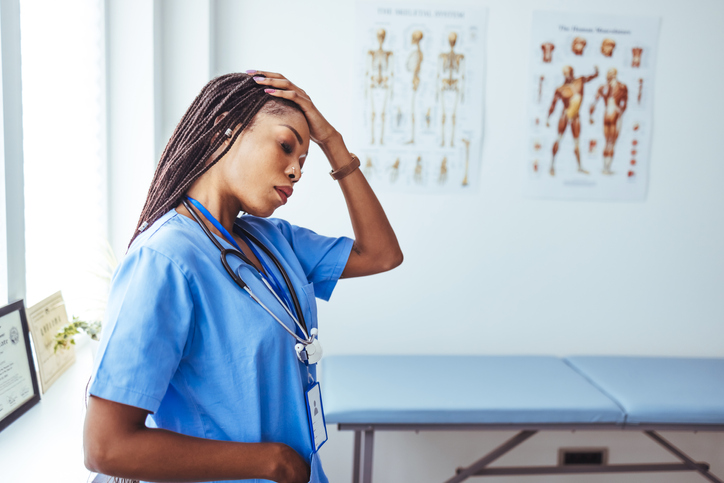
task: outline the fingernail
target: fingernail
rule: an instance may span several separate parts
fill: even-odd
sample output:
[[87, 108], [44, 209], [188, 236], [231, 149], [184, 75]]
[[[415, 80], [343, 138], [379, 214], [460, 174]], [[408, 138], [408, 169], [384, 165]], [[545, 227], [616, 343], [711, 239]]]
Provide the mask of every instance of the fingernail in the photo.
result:
[[276, 89], [272, 89], [268, 88], [263, 90], [267, 93], [272, 93], [276, 92]]
[[261, 76], [256, 76], [252, 78], [254, 79], [254, 80], [258, 82], [264, 80], [265, 78]]
[[256, 70], [247, 70], [246, 73], [250, 75], [254, 74], [258, 71]]

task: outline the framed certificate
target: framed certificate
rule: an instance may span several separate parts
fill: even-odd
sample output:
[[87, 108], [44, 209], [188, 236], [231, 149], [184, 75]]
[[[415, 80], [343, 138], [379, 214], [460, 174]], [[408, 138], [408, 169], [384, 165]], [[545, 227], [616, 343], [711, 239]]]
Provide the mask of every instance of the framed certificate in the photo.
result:
[[68, 323], [67, 314], [61, 292], [58, 292], [27, 309], [27, 319], [32, 336], [39, 369], [41, 389], [44, 395], [54, 382], [75, 362], [75, 351], [73, 346], [58, 351], [54, 350], [55, 342], [54, 335]]
[[0, 432], [40, 401], [40, 393], [31, 351], [29, 332], [23, 301], [18, 301], [4, 307], [0, 308]]

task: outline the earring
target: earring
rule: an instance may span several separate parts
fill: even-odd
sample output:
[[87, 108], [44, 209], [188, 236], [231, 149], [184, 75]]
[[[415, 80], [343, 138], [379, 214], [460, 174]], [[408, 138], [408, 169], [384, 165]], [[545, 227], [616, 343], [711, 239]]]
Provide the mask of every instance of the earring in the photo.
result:
[[232, 129], [230, 128], [228, 128], [225, 132], [225, 136], [227, 137], [231, 137], [232, 133]]

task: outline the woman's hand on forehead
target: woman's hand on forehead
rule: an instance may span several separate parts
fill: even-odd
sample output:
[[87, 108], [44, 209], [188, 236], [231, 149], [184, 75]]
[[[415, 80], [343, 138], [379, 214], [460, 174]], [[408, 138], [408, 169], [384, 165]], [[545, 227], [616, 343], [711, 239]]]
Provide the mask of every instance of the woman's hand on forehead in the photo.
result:
[[305, 116], [309, 125], [311, 139], [316, 143], [322, 145], [332, 138], [337, 132], [318, 110], [309, 97], [306, 92], [298, 87], [282, 75], [278, 73], [263, 71], [249, 70], [246, 74], [253, 75], [254, 80], [260, 85], [269, 86], [264, 90], [270, 95], [276, 97], [284, 98], [292, 101], [299, 105]]

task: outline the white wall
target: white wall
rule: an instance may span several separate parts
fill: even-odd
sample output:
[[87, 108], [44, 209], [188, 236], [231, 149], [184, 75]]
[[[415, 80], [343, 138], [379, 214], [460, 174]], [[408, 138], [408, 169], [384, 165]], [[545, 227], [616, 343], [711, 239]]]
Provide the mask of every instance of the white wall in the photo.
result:
[[[400, 239], [406, 257], [404, 265], [390, 274], [341, 283], [331, 303], [322, 307], [323, 334], [329, 353], [466, 353], [724, 355], [724, 305], [718, 295], [724, 292], [724, 229], [717, 214], [724, 206], [724, 191], [720, 187], [724, 166], [717, 138], [723, 127], [724, 95], [718, 86], [724, 73], [724, 57], [713, 52], [724, 40], [718, 21], [724, 12], [721, 2], [643, 2], [489, 1], [487, 102], [485, 142], [480, 190], [477, 195], [441, 196], [389, 194], [380, 196]], [[527, 53], [532, 12], [535, 8], [662, 16], [662, 24], [655, 90], [655, 115], [649, 196], [644, 203], [562, 202], [524, 199], [521, 194], [526, 104], [525, 85], [529, 68]], [[352, 85], [354, 2], [277, 2], [272, 10], [261, 3], [220, 0], [217, 19], [218, 72], [255, 68], [281, 71], [304, 88], [343, 134], [351, 131], [353, 111], [345, 100]], [[322, 174], [328, 169], [320, 151], [313, 152], [295, 201], [278, 214], [328, 234], [350, 233], [344, 207], [336, 185]]]
[[[724, 130], [724, 94], [718, 84], [724, 76], [723, 32], [724, 3], [713, 1], [630, 1], [494, 0], [479, 2], [489, 7], [485, 145], [479, 192], [474, 194], [433, 196], [390, 194], [380, 196], [405, 251], [405, 264], [389, 274], [341, 282], [330, 304], [320, 303], [321, 333], [327, 354], [366, 353], [478, 354], [620, 354], [724, 357], [724, 230], [722, 226], [724, 165], [717, 135]], [[531, 13], [535, 9], [662, 16], [655, 88], [655, 121], [648, 198], [641, 203], [564, 202], [523, 199], [521, 192], [524, 159], [525, 93]], [[164, 69], [220, 73], [253, 69], [280, 71], [304, 88], [329, 120], [345, 135], [354, 123], [349, 91], [353, 83], [354, 2], [348, 0], [253, 2], [218, 0], [208, 3], [212, 33], [206, 45], [216, 47], [208, 58], [195, 52], [186, 63], [163, 58]], [[376, 438], [375, 482], [440, 481], [496, 445], [509, 433], [382, 433]], [[329, 169], [319, 149], [313, 149], [294, 201], [276, 214], [329, 235], [352, 234], [341, 193], [326, 173]], [[642, 460], [674, 461], [645, 437], [634, 434], [577, 432], [535, 437], [504, 463], [553, 464], [558, 446], [610, 445], [612, 464]], [[724, 475], [724, 435], [667, 433], [672, 440]], [[331, 429], [331, 438], [322, 453], [333, 482], [346, 481], [351, 475], [351, 435]], [[180, 114], [193, 98], [199, 77], [164, 76], [162, 89], [178, 86], [178, 93], [164, 97], [163, 115]], [[616, 481], [700, 481], [693, 475], [616, 476]], [[208, 16], [179, 15], [194, 34], [202, 36]], [[133, 188], [134, 196], [148, 188], [145, 171]], [[161, 52], [172, 50], [170, 33]], [[534, 481], [565, 481], [561, 478], [546, 477]], [[164, 119], [163, 131], [168, 133], [171, 120]], [[533, 481], [508, 477], [499, 481]], [[134, 209], [142, 200], [126, 204]]]

